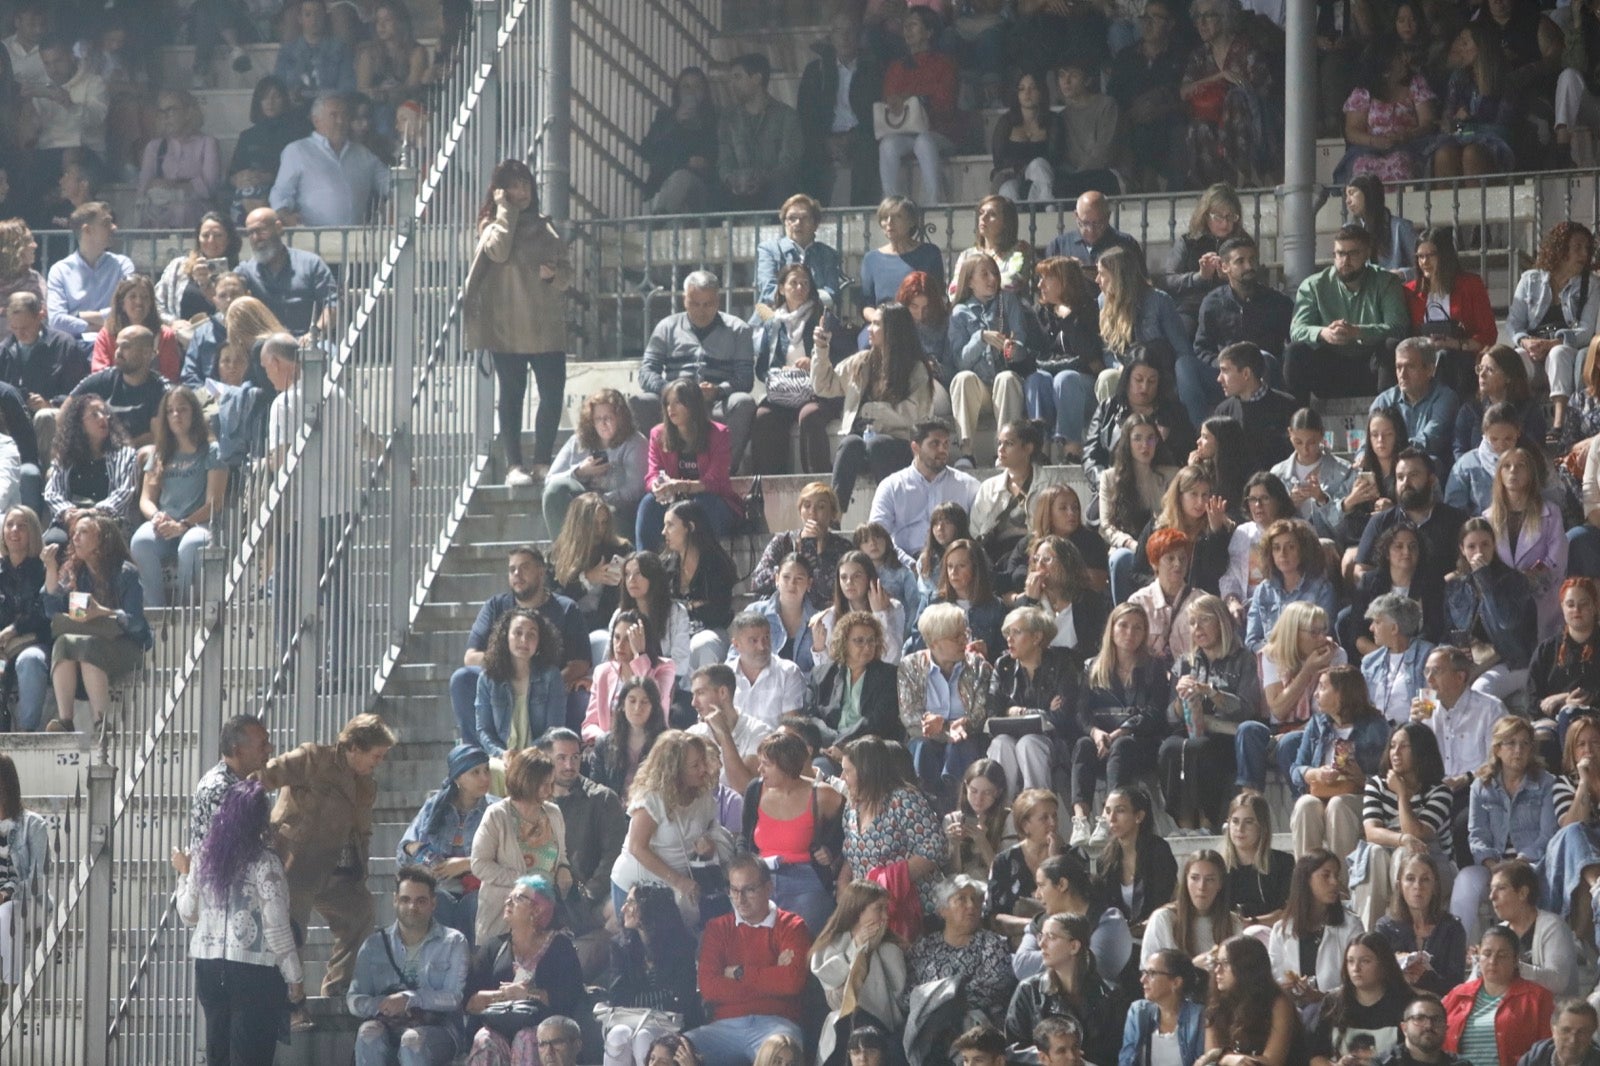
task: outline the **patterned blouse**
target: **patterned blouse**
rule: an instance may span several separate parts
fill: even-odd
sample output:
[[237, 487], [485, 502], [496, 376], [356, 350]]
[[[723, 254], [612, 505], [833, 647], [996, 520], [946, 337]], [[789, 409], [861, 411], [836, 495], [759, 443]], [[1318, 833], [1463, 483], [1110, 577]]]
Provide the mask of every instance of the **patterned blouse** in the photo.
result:
[[851, 802], [845, 810], [843, 856], [855, 877], [864, 879], [872, 869], [919, 856], [933, 863], [933, 872], [916, 882], [925, 912], [936, 911], [935, 888], [946, 857], [946, 841], [939, 817], [925, 797], [913, 788], [903, 787], [891, 794], [866, 831], [860, 829], [858, 808]]
[[907, 999], [917, 985], [958, 974], [965, 979], [965, 992], [970, 1005], [980, 1010], [997, 1026], [1003, 1024], [1006, 1010], [1017, 981], [1011, 967], [1011, 954], [1005, 937], [988, 930], [978, 930], [966, 946], [957, 948], [949, 944], [942, 933], [931, 933], [917, 940], [908, 951], [908, 978], [904, 995]]

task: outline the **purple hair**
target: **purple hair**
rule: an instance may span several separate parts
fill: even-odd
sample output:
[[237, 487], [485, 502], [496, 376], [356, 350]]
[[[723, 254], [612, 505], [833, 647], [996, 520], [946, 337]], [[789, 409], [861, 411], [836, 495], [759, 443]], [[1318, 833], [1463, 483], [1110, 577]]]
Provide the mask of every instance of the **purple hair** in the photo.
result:
[[257, 860], [266, 849], [271, 809], [260, 781], [246, 779], [232, 786], [225, 794], [199, 850], [196, 879], [201, 888], [210, 891], [215, 899], [225, 899], [231, 887], [245, 869]]

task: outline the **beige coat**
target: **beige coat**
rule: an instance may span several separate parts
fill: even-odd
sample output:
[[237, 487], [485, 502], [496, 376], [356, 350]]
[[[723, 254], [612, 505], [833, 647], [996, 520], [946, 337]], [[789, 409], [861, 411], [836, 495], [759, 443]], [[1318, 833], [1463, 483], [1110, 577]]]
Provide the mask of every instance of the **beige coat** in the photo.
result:
[[[481, 232], [465, 287], [465, 320], [468, 348], [508, 353], [566, 352], [567, 348], [566, 305], [572, 277], [568, 248], [548, 218], [531, 211], [524, 213], [504, 202]], [[554, 270], [554, 277], [546, 282], [539, 274], [544, 265]]]
[[271, 760], [257, 776], [265, 788], [278, 791], [272, 819], [277, 845], [290, 884], [316, 884], [332, 872], [347, 845], [351, 846], [364, 874], [371, 834], [371, 810], [377, 794], [374, 777], [355, 775], [336, 746], [307, 743]]
[[485, 944], [508, 929], [502, 912], [505, 902], [518, 879], [529, 874], [543, 875], [555, 890], [557, 869], [568, 866], [564, 820], [559, 808], [552, 802], [544, 802], [545, 815], [550, 819], [557, 848], [556, 864], [549, 869], [524, 866], [519, 833], [520, 818], [510, 800], [506, 799], [491, 804], [482, 819], [473, 841], [471, 853], [471, 872], [481, 880], [476, 923], [476, 943]]
[[914, 423], [932, 418], [934, 399], [933, 383], [924, 365], [919, 363], [913, 370], [908, 398], [897, 405], [875, 400], [863, 403], [862, 393], [866, 384], [868, 352], [862, 352], [845, 359], [835, 368], [827, 358], [819, 356], [811, 360], [811, 376], [814, 390], [820, 398], [844, 397], [845, 405], [839, 432], [841, 436], [849, 434], [858, 414], [869, 418], [875, 433], [909, 441]]

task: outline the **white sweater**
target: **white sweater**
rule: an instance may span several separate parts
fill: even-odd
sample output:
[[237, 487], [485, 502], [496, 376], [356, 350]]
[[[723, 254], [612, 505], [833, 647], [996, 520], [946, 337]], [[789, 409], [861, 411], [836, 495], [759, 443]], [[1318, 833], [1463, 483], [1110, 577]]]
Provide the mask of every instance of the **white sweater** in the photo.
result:
[[198, 886], [191, 875], [179, 876], [176, 897], [179, 916], [194, 929], [189, 949], [192, 959], [217, 959], [264, 966], [276, 966], [287, 983], [295, 984], [304, 978], [290, 922], [289, 893], [280, 858], [267, 850], [234, 881], [225, 900], [220, 900]]

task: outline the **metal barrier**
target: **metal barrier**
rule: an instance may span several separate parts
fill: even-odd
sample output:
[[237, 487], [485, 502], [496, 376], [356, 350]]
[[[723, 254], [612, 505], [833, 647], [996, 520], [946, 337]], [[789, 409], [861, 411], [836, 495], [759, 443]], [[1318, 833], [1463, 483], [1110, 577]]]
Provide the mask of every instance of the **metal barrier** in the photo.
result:
[[[395, 170], [394, 220], [365, 230], [301, 230], [293, 239], [342, 261], [347, 275], [335, 331], [301, 350], [299, 385], [273, 407], [268, 454], [240, 476], [214, 526], [198, 594], [151, 615], [157, 641], [140, 672], [119, 688], [110, 728], [71, 754], [88, 766], [84, 793], [63, 809], [42, 928], [27, 931], [22, 985], [0, 1013], [0, 1061], [15, 1064], [195, 1062], [199, 1021], [185, 930], [171, 905], [170, 849], [187, 844], [188, 805], [196, 780], [215, 761], [221, 723], [236, 712], [261, 714], [277, 747], [331, 739], [346, 720], [372, 705], [485, 464], [493, 429], [492, 379], [464, 347], [458, 295], [475, 243], [477, 212], [490, 167], [502, 157], [531, 155], [539, 127], [538, 6], [528, 0], [475, 0], [475, 26], [434, 111], [430, 154], [417, 153], [418, 170]], [[129, 233], [121, 238], [142, 265], [158, 271], [189, 235]], [[44, 758], [22, 777], [25, 795], [39, 796], [53, 764]]]
[[[678, 309], [682, 277], [697, 269], [711, 269], [722, 278], [724, 311], [746, 318], [753, 312], [756, 246], [783, 234], [776, 211], [766, 212], [582, 220], [573, 223], [572, 242], [579, 275], [588, 287], [577, 351], [586, 360], [637, 359], [657, 320]], [[1496, 307], [1507, 308], [1516, 281], [1543, 234], [1557, 221], [1570, 218], [1591, 223], [1600, 218], [1600, 186], [1591, 170], [1415, 181], [1391, 189], [1391, 209], [1421, 226], [1455, 224], [1464, 267], [1484, 275]], [[1115, 197], [1112, 223], [1141, 241], [1152, 273], [1162, 273], [1170, 248], [1186, 230], [1201, 193], [1189, 191]], [[828, 209], [816, 238], [842, 251], [846, 276], [855, 278], [864, 251], [882, 244], [874, 206]], [[1240, 190], [1245, 226], [1260, 242], [1263, 265], [1281, 272], [1276, 189]], [[972, 241], [975, 206], [952, 204], [925, 211], [926, 239], [941, 249], [948, 267]], [[1019, 203], [1020, 236], [1041, 250], [1058, 234], [1075, 228], [1072, 202]], [[1329, 188], [1318, 214], [1318, 231], [1331, 250], [1331, 234], [1345, 218], [1339, 189]]]

